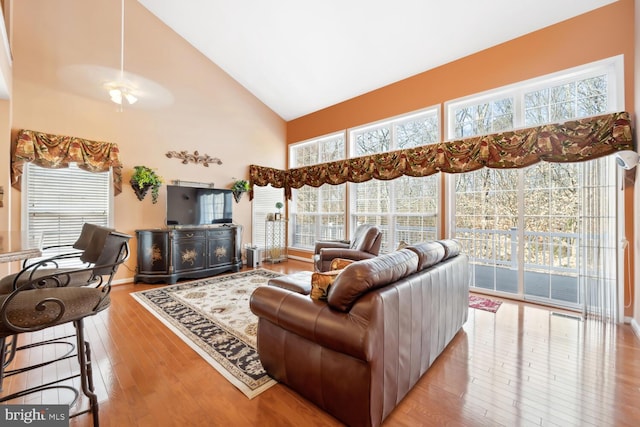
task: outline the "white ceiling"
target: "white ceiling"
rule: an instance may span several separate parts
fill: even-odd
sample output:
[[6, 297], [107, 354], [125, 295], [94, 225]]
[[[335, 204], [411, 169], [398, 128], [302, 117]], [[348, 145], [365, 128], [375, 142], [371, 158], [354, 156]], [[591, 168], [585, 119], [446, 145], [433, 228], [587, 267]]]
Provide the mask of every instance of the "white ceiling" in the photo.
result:
[[616, 0], [331, 0], [312, 1], [293, 0], [137, 0], [145, 7], [236, 80], [285, 120], [294, 119], [536, 30], [611, 3]]

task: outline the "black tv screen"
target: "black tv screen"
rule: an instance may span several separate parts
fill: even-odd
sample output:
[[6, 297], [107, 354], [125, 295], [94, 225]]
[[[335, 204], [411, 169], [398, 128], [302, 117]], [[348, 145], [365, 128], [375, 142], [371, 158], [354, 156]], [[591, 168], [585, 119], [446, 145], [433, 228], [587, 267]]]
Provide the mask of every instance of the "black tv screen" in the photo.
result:
[[189, 186], [167, 185], [167, 197], [166, 222], [167, 226], [179, 226], [205, 225], [232, 223], [232, 192], [228, 189], [202, 188]]

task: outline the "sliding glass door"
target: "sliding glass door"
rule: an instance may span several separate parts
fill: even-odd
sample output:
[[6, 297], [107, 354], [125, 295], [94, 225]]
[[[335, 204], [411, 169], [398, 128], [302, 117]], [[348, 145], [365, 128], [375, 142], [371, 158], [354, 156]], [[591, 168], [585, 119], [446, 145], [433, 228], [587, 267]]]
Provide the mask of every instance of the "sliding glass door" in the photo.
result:
[[522, 170], [523, 180], [522, 192], [523, 196], [523, 234], [522, 238], [524, 295], [533, 299], [574, 307], [581, 303], [578, 282], [578, 266], [579, 246], [578, 242], [580, 222], [579, 209], [580, 165], [567, 163], [563, 164], [541, 163]]
[[481, 170], [455, 176], [455, 227], [453, 235], [463, 244], [465, 251], [472, 258], [472, 286], [488, 290], [515, 294], [519, 293], [518, 280], [518, 227], [519, 223], [518, 202], [518, 170], [510, 170], [481, 169]]
[[[580, 163], [561, 163], [541, 162], [522, 169], [481, 170], [452, 176], [450, 180], [450, 220], [452, 235], [461, 241], [472, 262], [472, 286], [483, 291], [515, 295], [521, 298], [581, 310], [599, 317], [616, 319], [618, 292], [618, 244], [617, 175], [615, 161], [611, 156]], [[518, 127], [537, 126], [601, 114], [622, 108], [616, 83], [621, 81], [622, 58], [614, 58], [453, 102], [447, 105], [448, 139], [464, 138], [498, 132], [507, 132]]]
[[578, 164], [541, 163], [519, 170], [497, 170], [485, 169], [454, 176], [455, 196], [454, 237], [460, 240], [472, 260], [472, 287], [491, 292], [511, 294], [529, 300], [573, 309], [602, 310], [605, 304], [608, 317], [615, 301], [617, 247], [616, 242], [617, 219], [616, 214], [616, 178], [615, 161], [609, 157]]

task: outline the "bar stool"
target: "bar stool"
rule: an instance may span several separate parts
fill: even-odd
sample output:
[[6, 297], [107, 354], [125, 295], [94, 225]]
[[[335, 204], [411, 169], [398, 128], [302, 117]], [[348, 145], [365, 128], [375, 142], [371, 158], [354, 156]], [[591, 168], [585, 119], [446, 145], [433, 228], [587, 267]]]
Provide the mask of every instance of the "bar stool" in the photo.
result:
[[[66, 269], [61, 271], [51, 270], [52, 274], [39, 273], [38, 277], [23, 283], [10, 293], [0, 296], [0, 341], [2, 360], [0, 367], [0, 381], [7, 377], [24, 373], [37, 368], [43, 368], [61, 360], [77, 357], [80, 369], [80, 373], [25, 389], [0, 398], [0, 403], [7, 402], [40, 391], [57, 388], [71, 390], [75, 396], [69, 406], [74, 406], [81, 392], [89, 399], [89, 408], [70, 415], [71, 418], [91, 411], [94, 426], [99, 426], [98, 403], [93, 384], [90, 347], [84, 336], [84, 319], [108, 308], [110, 304], [110, 290], [113, 277], [118, 267], [129, 257], [129, 235], [110, 231], [103, 241], [102, 248], [98, 257], [102, 261], [91, 266], [72, 270]], [[75, 347], [62, 356], [34, 365], [7, 370], [7, 366], [13, 361], [17, 352], [38, 346], [63, 343]], [[17, 347], [17, 334], [38, 331], [72, 322], [76, 333], [67, 336]], [[80, 377], [80, 390], [63, 382]], [[86, 276], [91, 277], [90, 283], [83, 281]], [[75, 345], [67, 340], [75, 336]], [[86, 283], [79, 287], [77, 283]]]

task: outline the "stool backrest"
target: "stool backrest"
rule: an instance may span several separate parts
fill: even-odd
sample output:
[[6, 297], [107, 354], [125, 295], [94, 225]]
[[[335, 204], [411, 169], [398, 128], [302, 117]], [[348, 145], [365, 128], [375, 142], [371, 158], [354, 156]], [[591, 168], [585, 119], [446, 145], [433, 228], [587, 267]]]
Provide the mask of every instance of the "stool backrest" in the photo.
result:
[[82, 250], [83, 251], [90, 247], [92, 241], [93, 235], [96, 230], [104, 230], [113, 231], [113, 229], [98, 225], [89, 223], [84, 223], [80, 234], [73, 246], [74, 249]]

